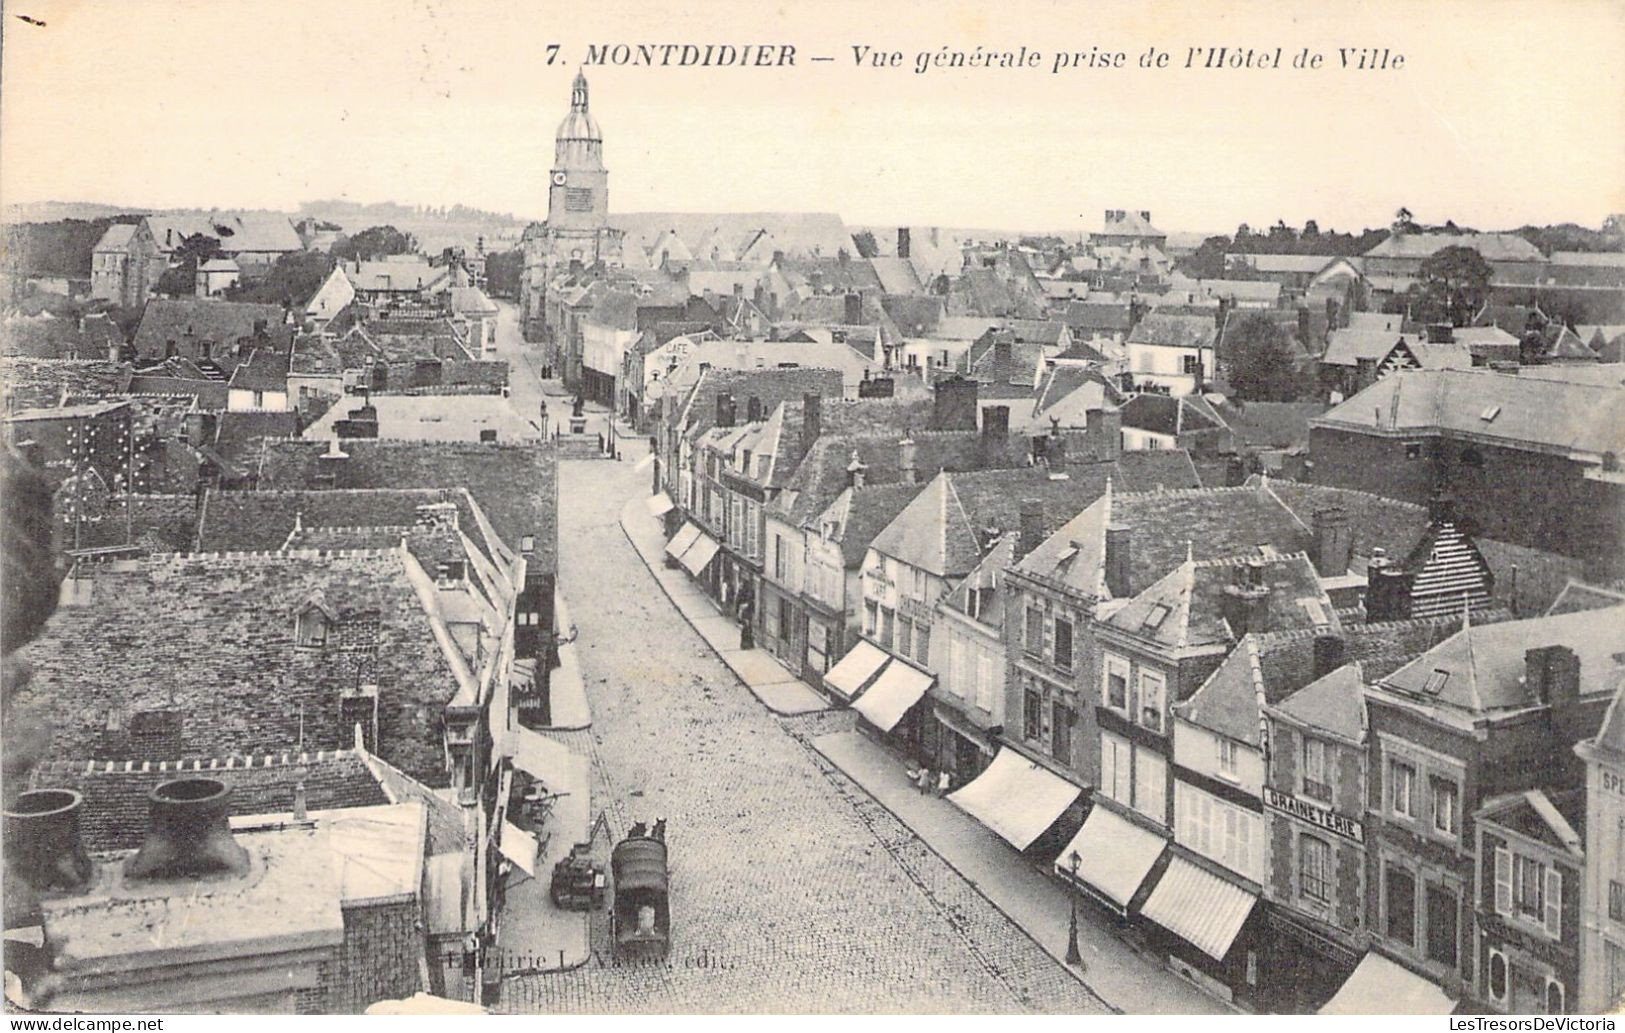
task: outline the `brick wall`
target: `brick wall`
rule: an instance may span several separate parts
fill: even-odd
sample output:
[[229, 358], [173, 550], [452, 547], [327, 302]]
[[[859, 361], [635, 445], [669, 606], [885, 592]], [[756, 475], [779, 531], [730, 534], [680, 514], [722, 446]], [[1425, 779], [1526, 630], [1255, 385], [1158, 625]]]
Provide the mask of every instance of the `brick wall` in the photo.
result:
[[345, 933], [335, 979], [329, 996], [331, 1012], [354, 1015], [379, 1000], [406, 998], [424, 988], [420, 984], [420, 966], [426, 956], [418, 901], [412, 901], [347, 908], [343, 912]]

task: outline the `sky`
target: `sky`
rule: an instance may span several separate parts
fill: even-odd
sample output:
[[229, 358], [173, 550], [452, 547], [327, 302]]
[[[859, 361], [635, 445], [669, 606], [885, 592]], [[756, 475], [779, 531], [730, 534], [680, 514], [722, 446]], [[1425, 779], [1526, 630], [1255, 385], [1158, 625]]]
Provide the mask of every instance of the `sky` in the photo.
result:
[[[292, 208], [318, 198], [473, 206], [538, 218], [544, 214], [554, 131], [567, 109], [570, 82], [589, 45], [668, 43], [795, 46], [796, 65], [785, 68], [588, 67], [594, 116], [604, 131], [612, 211], [836, 211], [849, 222], [1079, 231], [1098, 229], [1104, 208], [1148, 209], [1161, 229], [1215, 232], [1315, 218], [1323, 230], [1386, 225], [1402, 205], [1422, 220], [1494, 228], [1569, 220], [1592, 226], [1625, 207], [1625, 2], [1584, 0], [1374, 0], [1183, 3], [839, 0], [818, 3], [691, 0], [688, 5], [498, 0], [6, 0], [0, 83], [0, 202], [87, 201], [142, 207]], [[1179, 65], [1192, 45], [1324, 53], [1322, 69], [1139, 69], [1138, 56], [1155, 46]], [[918, 52], [977, 48], [1041, 53], [1039, 68], [912, 69]], [[1365, 45], [1405, 55], [1401, 71], [1338, 70], [1337, 48]], [[1125, 51], [1128, 68], [1051, 70], [1055, 53]], [[855, 68], [853, 46], [902, 53], [902, 68]]]

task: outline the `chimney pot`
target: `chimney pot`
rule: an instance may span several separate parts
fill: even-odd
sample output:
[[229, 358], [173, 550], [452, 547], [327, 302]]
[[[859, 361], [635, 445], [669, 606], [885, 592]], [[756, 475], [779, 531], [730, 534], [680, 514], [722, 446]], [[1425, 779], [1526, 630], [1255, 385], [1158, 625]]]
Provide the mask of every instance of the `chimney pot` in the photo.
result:
[[67, 789], [44, 789], [22, 792], [4, 811], [6, 876], [28, 886], [35, 891], [81, 889], [89, 882], [93, 868], [80, 836], [81, 794]]
[[181, 877], [226, 872], [242, 875], [251, 864], [246, 850], [232, 838], [229, 823], [230, 787], [218, 780], [206, 778], [184, 778], [162, 783], [149, 792], [150, 814], [148, 833], [138, 852], [125, 863], [125, 876], [132, 879]]

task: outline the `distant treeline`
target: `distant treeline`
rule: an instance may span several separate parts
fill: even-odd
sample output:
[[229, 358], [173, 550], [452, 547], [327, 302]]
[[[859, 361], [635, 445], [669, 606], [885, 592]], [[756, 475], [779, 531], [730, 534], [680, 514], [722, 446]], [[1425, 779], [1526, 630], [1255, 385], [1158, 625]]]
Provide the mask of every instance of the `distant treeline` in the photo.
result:
[[16, 281], [29, 276], [56, 276], [83, 279], [90, 278], [93, 250], [109, 226], [117, 223], [134, 223], [140, 221], [140, 215], [125, 215], [91, 220], [68, 219], [51, 222], [11, 224], [4, 228], [4, 260], [7, 273]]

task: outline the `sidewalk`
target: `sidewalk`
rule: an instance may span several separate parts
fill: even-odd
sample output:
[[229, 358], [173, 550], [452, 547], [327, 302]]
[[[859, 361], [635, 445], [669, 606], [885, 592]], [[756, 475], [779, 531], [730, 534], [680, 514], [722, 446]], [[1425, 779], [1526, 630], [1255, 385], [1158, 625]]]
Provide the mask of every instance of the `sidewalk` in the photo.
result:
[[[913, 831], [925, 843], [1039, 945], [1064, 965], [1070, 914], [1067, 889], [1035, 869], [1032, 864], [982, 824], [943, 798], [920, 794], [906, 776], [902, 762], [859, 732], [841, 732], [813, 738], [813, 747]], [[1129, 1013], [1192, 1014], [1229, 1014], [1233, 1011], [1206, 992], [1174, 975], [1159, 961], [1138, 954], [1106, 927], [1096, 924], [1088, 908], [1080, 907], [1079, 940], [1086, 968], [1079, 978], [1112, 1008]]]
[[[592, 726], [592, 716], [579, 666], [575, 643], [562, 644], [558, 650], [559, 665], [550, 675], [550, 724], [546, 726], [549, 730], [568, 731], [586, 730]], [[569, 612], [561, 591], [555, 591], [555, 626], [562, 631], [570, 627]]]
[[639, 495], [622, 509], [621, 526], [628, 539], [680, 613], [733, 672], [769, 710], [784, 717], [828, 710], [830, 704], [814, 689], [785, 669], [770, 653], [761, 649], [739, 649], [740, 629], [733, 619], [719, 612], [702, 590], [680, 569], [667, 568], [664, 561], [665, 539], [658, 520], [648, 512], [645, 496]]
[[567, 854], [575, 843], [588, 841], [591, 807], [590, 759], [536, 732], [520, 728], [510, 730], [506, 745], [517, 766], [543, 781], [549, 791], [560, 793], [546, 827], [548, 838], [536, 859], [534, 877], [515, 865], [508, 872], [502, 921], [497, 944], [505, 978], [527, 972], [575, 968], [590, 959], [590, 912], [562, 910], [553, 904], [550, 892], [553, 865]]

